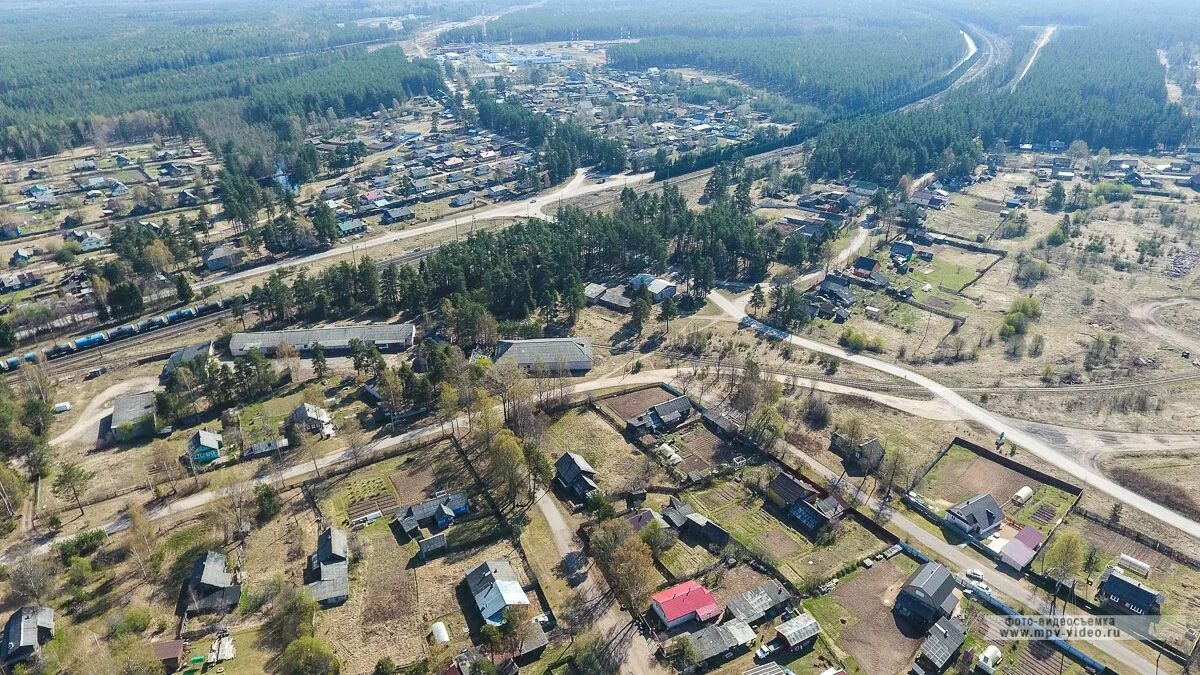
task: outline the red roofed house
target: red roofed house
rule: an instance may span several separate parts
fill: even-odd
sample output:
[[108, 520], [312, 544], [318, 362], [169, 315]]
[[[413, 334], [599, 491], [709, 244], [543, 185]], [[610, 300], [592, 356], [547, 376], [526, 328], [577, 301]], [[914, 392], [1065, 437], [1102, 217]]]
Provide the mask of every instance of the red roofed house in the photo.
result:
[[721, 609], [717, 604], [711, 592], [695, 581], [689, 581], [662, 591], [652, 596], [652, 607], [667, 628], [672, 628], [692, 620], [705, 621], [720, 615]]

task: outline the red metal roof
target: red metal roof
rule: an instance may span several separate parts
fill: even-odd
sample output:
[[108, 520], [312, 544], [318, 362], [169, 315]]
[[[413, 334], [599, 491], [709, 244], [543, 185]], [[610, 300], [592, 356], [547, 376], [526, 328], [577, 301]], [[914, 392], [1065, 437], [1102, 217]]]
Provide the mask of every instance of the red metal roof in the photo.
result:
[[669, 623], [693, 613], [702, 621], [712, 618], [720, 614], [721, 610], [710, 591], [695, 581], [689, 581], [659, 592], [652, 597], [652, 601], [659, 606], [662, 614]]

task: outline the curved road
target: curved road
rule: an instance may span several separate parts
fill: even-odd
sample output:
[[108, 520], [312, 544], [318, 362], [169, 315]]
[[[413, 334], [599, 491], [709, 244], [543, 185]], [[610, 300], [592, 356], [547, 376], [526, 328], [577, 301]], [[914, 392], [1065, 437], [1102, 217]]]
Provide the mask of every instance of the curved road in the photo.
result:
[[1064, 471], [1120, 501], [1193, 537], [1200, 538], [1200, 524], [1193, 520], [1121, 486], [1091, 468], [1080, 464], [1071, 457], [1023, 429], [1016, 428], [1001, 417], [993, 414], [966, 399], [949, 388], [929, 378], [895, 364], [859, 354], [849, 354], [845, 350], [785, 332], [750, 318], [738, 304], [715, 291], [708, 296], [711, 301], [733, 318], [745, 323], [750, 327], [769, 336], [812, 351], [826, 354], [918, 384], [961, 412], [966, 417], [982, 424], [997, 434], [1005, 433], [1009, 441], [1018, 445]]
[[1171, 343], [1184, 350], [1190, 351], [1200, 356], [1200, 337], [1184, 332], [1165, 324], [1159, 322], [1156, 315], [1163, 310], [1172, 307], [1188, 304], [1200, 304], [1200, 299], [1189, 297], [1172, 298], [1149, 300], [1130, 306], [1125, 306], [1131, 318], [1137, 323], [1138, 327], [1153, 336], [1167, 342]]
[[514, 218], [533, 218], [552, 219], [553, 215], [546, 211], [565, 199], [616, 189], [621, 190], [624, 186], [650, 181], [653, 177], [652, 173], [629, 175], [621, 175], [619, 183], [616, 177], [611, 177], [604, 183], [587, 181], [586, 169], [579, 169], [573, 179], [560, 188], [540, 195], [527, 201], [518, 201], [482, 209], [417, 227], [413, 227], [351, 244], [346, 244], [305, 256], [258, 267], [229, 275], [210, 279], [193, 286], [198, 289], [230, 283], [269, 274], [277, 270], [301, 266], [322, 260], [352, 253], [461, 226], [469, 226], [475, 221]]

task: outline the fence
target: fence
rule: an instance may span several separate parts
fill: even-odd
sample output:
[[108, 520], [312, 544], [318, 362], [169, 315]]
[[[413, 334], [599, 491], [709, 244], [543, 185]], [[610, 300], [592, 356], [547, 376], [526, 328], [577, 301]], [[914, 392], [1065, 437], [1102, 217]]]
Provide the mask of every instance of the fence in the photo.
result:
[[1114, 522], [1108, 517], [1097, 514], [1077, 505], [1072, 513], [1077, 515], [1133, 540], [1175, 561], [1200, 572], [1200, 560], [1150, 536]]

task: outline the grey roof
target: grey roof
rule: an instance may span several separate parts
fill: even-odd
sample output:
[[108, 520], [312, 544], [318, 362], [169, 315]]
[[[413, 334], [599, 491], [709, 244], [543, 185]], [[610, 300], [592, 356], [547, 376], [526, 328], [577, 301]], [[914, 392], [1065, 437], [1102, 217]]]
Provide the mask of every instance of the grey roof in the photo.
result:
[[440, 494], [430, 499], [398, 509], [394, 514], [404, 530], [411, 533], [418, 528], [420, 522], [433, 517], [440, 511], [450, 510], [448, 515], [452, 517], [455, 512], [464, 510], [468, 504], [467, 496], [463, 493], [453, 493], [451, 494]]
[[990, 493], [980, 493], [951, 507], [948, 512], [961, 520], [969, 526], [973, 532], [987, 531], [1003, 521], [1004, 514], [1002, 509]]
[[305, 585], [314, 601], [324, 603], [348, 599], [349, 591], [348, 561], [329, 564], [322, 564], [312, 576], [312, 580]]
[[271, 351], [280, 343], [285, 341], [301, 350], [310, 350], [314, 344], [319, 343], [327, 350], [347, 349], [352, 338], [368, 343], [392, 345], [397, 344], [411, 345], [415, 336], [415, 326], [411, 324], [373, 324], [364, 326], [351, 326], [250, 333], [234, 333], [231, 337], [229, 349], [236, 356], [245, 354], [252, 348], [257, 348], [265, 352]]
[[928, 660], [935, 668], [940, 669], [945, 667], [965, 642], [965, 630], [963, 624], [957, 619], [952, 619], [943, 617], [938, 620], [930, 630], [928, 635], [921, 648], [920, 658]]
[[205, 260], [216, 260], [240, 256], [241, 254], [240, 250], [231, 246], [223, 245], [219, 245], [210, 252], [205, 258]]
[[805, 610], [797, 616], [779, 625], [776, 630], [779, 635], [791, 648], [811, 638], [821, 632], [821, 628], [816, 619]]
[[520, 655], [525, 655], [543, 648], [548, 645], [548, 638], [541, 624], [536, 621], [530, 621], [521, 638], [518, 650]]
[[204, 555], [198, 558], [194, 564], [191, 579], [192, 587], [206, 586], [212, 588], [225, 588], [231, 586], [233, 582], [231, 574], [226, 571], [227, 558], [224, 554], [213, 551], [207, 551]]
[[790, 599], [792, 595], [778, 581], [771, 579], [758, 586], [728, 600], [726, 606], [734, 617], [751, 624], [755, 623], [765, 617], [767, 612]]
[[585, 496], [598, 487], [595, 480], [596, 471], [583, 456], [569, 451], [563, 455], [555, 462], [556, 476], [563, 486], [580, 496]]
[[349, 592], [348, 565], [348, 545], [345, 531], [337, 528], [327, 528], [318, 537], [317, 551], [309, 559], [305, 577], [306, 587], [316, 602], [326, 602], [347, 599]]
[[468, 587], [472, 594], [477, 594], [496, 581], [520, 581], [508, 560], [498, 559], [482, 563], [470, 571], [467, 576]]
[[590, 369], [593, 359], [592, 341], [588, 338], [569, 337], [523, 340], [502, 340], [497, 343], [496, 354], [496, 362], [506, 359], [512, 359], [522, 366], [532, 366], [540, 363], [551, 368], [561, 362], [569, 367], [585, 363]]
[[115, 400], [111, 423], [112, 428], [116, 429], [125, 425], [136, 426], [155, 413], [155, 395], [152, 391], [119, 397]]
[[673, 424], [686, 417], [692, 411], [692, 405], [690, 399], [686, 396], [680, 396], [668, 400], [651, 407], [650, 412], [652, 417], [657, 417], [657, 423], [665, 426]]
[[1115, 567], [1109, 567], [1100, 578], [1098, 588], [1099, 592], [1103, 593], [1107, 600], [1127, 609], [1133, 609], [1145, 612], [1157, 609], [1166, 599], [1162, 593], [1131, 578]]
[[787, 505], [805, 499], [815, 493], [810, 488], [787, 473], [780, 472], [768, 485], [768, 490], [774, 493]]
[[749, 644], [755, 639], [755, 631], [748, 625], [738, 618], [721, 625], [710, 625], [687, 636], [695, 648], [698, 662], [703, 662], [712, 659], [732, 649]]
[[241, 586], [233, 583], [232, 575], [225, 570], [227, 557], [219, 552], [209, 551], [197, 559], [194, 565], [185, 596], [186, 604], [184, 610], [186, 614], [229, 611], [237, 606], [241, 596]]
[[663, 509], [662, 515], [665, 520], [677, 529], [682, 527], [687, 521], [688, 516], [695, 513], [694, 509], [686, 502], [676, 497], [672, 496], [669, 500], [669, 504], [667, 508]]
[[4, 642], [0, 646], [0, 661], [6, 663], [27, 658], [33, 654], [45, 640], [39, 639], [39, 633], [44, 630], [52, 637], [55, 629], [54, 610], [49, 607], [26, 606], [19, 609], [11, 615], [6, 624]]
[[446, 534], [442, 532], [427, 538], [419, 540], [418, 543], [420, 553], [423, 557], [435, 552], [446, 548], [447, 543]]
[[172, 354], [168, 361], [164, 367], [163, 372], [169, 374], [181, 365], [190, 364], [200, 357], [211, 357], [213, 346], [213, 341], [207, 341], [186, 347]]
[[952, 615], [954, 609], [957, 605], [957, 598], [952, 594], [957, 585], [947, 568], [937, 562], [928, 562], [921, 565], [910, 577], [901, 589], [900, 594], [918, 601], [922, 604], [932, 609], [936, 609], [946, 616]]
[[328, 528], [319, 535], [317, 555], [321, 561], [326, 562], [339, 560], [343, 561], [348, 560], [348, 548], [347, 535], [345, 531], [337, 528]]

